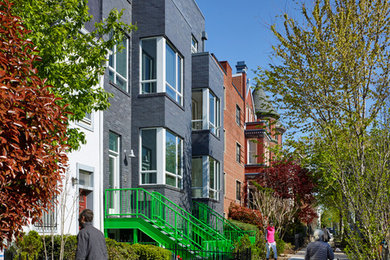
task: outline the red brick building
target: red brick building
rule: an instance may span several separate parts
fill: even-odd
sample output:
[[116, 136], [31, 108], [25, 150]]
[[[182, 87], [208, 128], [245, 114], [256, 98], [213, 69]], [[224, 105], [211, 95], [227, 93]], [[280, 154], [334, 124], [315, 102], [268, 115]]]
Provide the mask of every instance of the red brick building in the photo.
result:
[[[258, 87], [253, 92], [253, 106], [255, 114], [255, 120], [246, 122], [246, 127], [245, 131], [247, 158], [245, 168], [245, 179], [246, 183], [251, 179], [262, 172], [263, 167], [268, 167], [274, 158], [274, 155], [271, 148], [277, 145], [282, 145], [282, 136], [285, 131], [285, 129], [278, 120], [280, 116], [275, 110], [262, 89]], [[250, 192], [251, 186], [246, 185], [249, 196], [247, 200], [251, 200]]]
[[262, 168], [269, 166], [273, 156], [269, 148], [282, 143], [282, 135], [285, 130], [278, 120], [279, 116], [267, 98], [263, 90], [257, 88], [252, 92], [248, 85], [247, 75], [246, 72], [247, 68], [244, 62], [238, 62], [236, 66], [237, 73], [232, 75], [232, 69], [227, 61], [220, 62], [221, 67], [224, 72], [224, 138], [225, 142], [224, 157], [224, 213], [227, 214], [231, 203], [246, 204], [243, 196], [244, 192], [243, 188], [247, 186], [245, 182], [260, 173]]
[[228, 62], [224, 61], [220, 63], [225, 74], [224, 77], [224, 138], [225, 142], [224, 157], [224, 192], [224, 213], [227, 214], [231, 203], [243, 204], [242, 197], [242, 187], [244, 186], [245, 178], [245, 137], [244, 133], [245, 127], [245, 104], [246, 82], [246, 72], [242, 71], [232, 76], [232, 69]]

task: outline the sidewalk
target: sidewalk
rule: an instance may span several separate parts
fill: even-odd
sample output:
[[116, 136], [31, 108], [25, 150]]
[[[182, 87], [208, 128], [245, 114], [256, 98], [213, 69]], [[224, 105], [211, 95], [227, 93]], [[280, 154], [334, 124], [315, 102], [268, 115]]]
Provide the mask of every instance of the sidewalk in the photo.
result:
[[[284, 257], [281, 257], [280, 259], [297, 260], [303, 260], [305, 256], [306, 248], [303, 248], [292, 255], [288, 255]], [[334, 251], [335, 259], [344, 260], [348, 260], [347, 256], [342, 252], [341, 251], [337, 251], [337, 249]], [[279, 260], [279, 256], [278, 258]]]

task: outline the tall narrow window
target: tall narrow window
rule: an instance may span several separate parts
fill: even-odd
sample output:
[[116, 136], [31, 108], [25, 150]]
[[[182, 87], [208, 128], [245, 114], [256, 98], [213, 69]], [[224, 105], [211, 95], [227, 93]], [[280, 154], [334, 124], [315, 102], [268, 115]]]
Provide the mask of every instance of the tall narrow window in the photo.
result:
[[241, 182], [237, 180], [236, 183], [236, 199], [237, 201], [241, 201]]
[[239, 163], [241, 163], [241, 145], [237, 143], [236, 144], [236, 161]]
[[219, 200], [219, 196], [221, 187], [220, 164], [218, 161], [211, 157], [207, 156], [201, 157], [192, 157], [192, 196], [195, 198], [208, 198], [212, 199]]
[[119, 135], [116, 134], [112, 132], [109, 132], [109, 183], [108, 187], [111, 189], [115, 188], [119, 188], [119, 147], [120, 139]]
[[192, 160], [192, 197], [195, 198], [202, 198], [203, 196], [203, 166], [202, 157], [193, 157]]
[[142, 149], [141, 162], [141, 184], [153, 184], [157, 183], [157, 137], [156, 133], [157, 133], [156, 129], [145, 129], [141, 131], [141, 145]]
[[212, 93], [210, 89], [206, 88], [199, 90], [193, 90], [192, 95], [192, 130], [208, 129], [214, 134], [219, 137], [220, 133], [220, 124], [221, 118], [220, 113], [221, 115], [220, 108], [220, 100]]
[[183, 153], [182, 146], [183, 140], [172, 133], [166, 129], [166, 167], [165, 171], [166, 175], [166, 184], [172, 186], [180, 188], [182, 187], [182, 167]]
[[182, 58], [174, 50], [169, 44], [166, 44], [166, 93], [173, 99], [180, 104], [182, 104]]
[[255, 140], [248, 140], [248, 164], [256, 164], [257, 162], [257, 141]]
[[115, 46], [112, 50], [112, 54], [109, 55], [109, 77], [111, 81], [117, 86], [124, 91], [128, 91], [127, 85], [128, 79], [128, 40], [126, 37], [122, 42]]
[[211, 92], [209, 92], [209, 128], [211, 132], [218, 136], [219, 136], [220, 114], [220, 103], [218, 98]]
[[241, 126], [241, 110], [239, 106], [237, 104], [236, 109], [236, 121], [237, 125]]
[[191, 45], [191, 52], [193, 53], [197, 53], [198, 51], [198, 42], [194, 36], [192, 36]]
[[141, 94], [149, 93], [153, 93], [157, 92], [157, 41], [154, 37], [154, 39], [147, 39], [141, 41], [142, 52], [141, 77]]
[[219, 162], [214, 159], [211, 157], [209, 157], [209, 198], [218, 200], [219, 198], [220, 178], [220, 166]]
[[195, 130], [201, 130], [203, 127], [203, 115], [202, 111], [203, 105], [202, 91], [193, 91], [192, 94], [192, 129]]

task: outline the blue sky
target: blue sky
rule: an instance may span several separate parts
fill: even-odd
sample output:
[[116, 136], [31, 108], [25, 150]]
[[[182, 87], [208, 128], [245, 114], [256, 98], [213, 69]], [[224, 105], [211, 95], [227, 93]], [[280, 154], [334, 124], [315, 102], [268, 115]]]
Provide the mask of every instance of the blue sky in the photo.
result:
[[[277, 42], [269, 26], [276, 23], [279, 29], [283, 21], [281, 15], [286, 12], [291, 17], [296, 18], [300, 16], [299, 10], [302, 0], [243, 0], [239, 1], [235, 0], [196, 0], [196, 1], [206, 19], [206, 31], [208, 35], [208, 39], [206, 42], [206, 51], [214, 53], [219, 60], [222, 61], [228, 60], [235, 74], [235, 66], [238, 61], [245, 61], [248, 68], [248, 76], [251, 80], [255, 76], [253, 72], [258, 66], [265, 68], [271, 62], [270, 55], [272, 51], [272, 45]], [[313, 2], [309, 0], [304, 1], [308, 3]]]

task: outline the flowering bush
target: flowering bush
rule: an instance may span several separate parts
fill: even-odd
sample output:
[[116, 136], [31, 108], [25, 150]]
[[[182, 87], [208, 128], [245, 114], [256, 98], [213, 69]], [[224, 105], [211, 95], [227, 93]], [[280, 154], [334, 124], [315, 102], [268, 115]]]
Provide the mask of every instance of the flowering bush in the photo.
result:
[[255, 225], [261, 230], [263, 229], [262, 220], [262, 216], [259, 210], [254, 210], [232, 203], [230, 204], [229, 210], [228, 217], [234, 220], [237, 220], [242, 222], [251, 224]]

